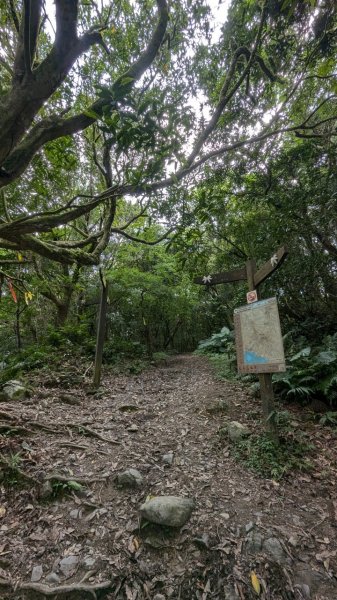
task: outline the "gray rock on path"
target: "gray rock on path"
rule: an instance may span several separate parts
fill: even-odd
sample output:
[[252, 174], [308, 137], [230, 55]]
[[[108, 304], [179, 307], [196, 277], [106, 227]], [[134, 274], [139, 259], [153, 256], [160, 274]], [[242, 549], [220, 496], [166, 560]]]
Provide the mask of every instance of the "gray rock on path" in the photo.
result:
[[40, 581], [43, 575], [43, 569], [42, 565], [38, 565], [33, 567], [31, 577], [31, 582], [35, 583]]
[[239, 422], [235, 421], [230, 421], [227, 426], [227, 430], [228, 436], [231, 441], [236, 442], [240, 441], [244, 438], [249, 436], [250, 434], [250, 430], [244, 425]]
[[218, 399], [218, 400], [209, 405], [206, 409], [208, 413], [213, 414], [224, 412], [227, 412], [229, 408], [229, 405], [227, 401], [223, 399]]
[[136, 469], [130, 468], [119, 474], [118, 474], [116, 478], [118, 485], [128, 487], [138, 487], [142, 485], [144, 481], [142, 474]]
[[256, 554], [263, 553], [270, 561], [283, 565], [286, 561], [286, 554], [278, 538], [274, 537], [270, 537], [265, 540], [259, 532], [254, 529], [252, 529], [247, 536], [246, 539], [245, 549], [248, 554]]
[[78, 564], [79, 564], [79, 557], [74, 555], [71, 555], [64, 558], [60, 561], [59, 566], [61, 572], [66, 578], [70, 578], [76, 572]]
[[250, 554], [256, 554], [262, 551], [263, 539], [262, 535], [258, 532], [253, 529], [253, 530], [249, 532], [248, 536], [246, 538], [246, 552]]
[[188, 498], [184, 498], [175, 496], [157, 496], [159, 497], [152, 498], [141, 505], [140, 510], [141, 516], [152, 523], [174, 527], [181, 527], [188, 521], [195, 507], [194, 501]]
[[239, 596], [237, 595], [233, 586], [231, 585], [226, 585], [224, 589], [225, 597], [224, 595], [224, 600], [239, 600]]
[[59, 399], [63, 402], [70, 405], [79, 405], [81, 404], [81, 400], [74, 395], [73, 394], [65, 393], [62, 392], [59, 396]]
[[60, 578], [55, 572], [51, 572], [46, 578], [45, 580], [47, 583], [56, 584], [60, 583]]
[[40, 499], [47, 499], [52, 495], [53, 491], [53, 487], [50, 481], [48, 480], [47, 480], [43, 482], [39, 489], [38, 494]]
[[28, 391], [26, 387], [23, 383], [18, 380], [11, 380], [7, 381], [3, 387], [2, 394], [3, 399], [8, 401], [15, 400], [22, 400], [28, 396]]
[[96, 568], [97, 566], [98, 561], [97, 561], [96, 557], [88, 555], [84, 557], [82, 561], [82, 566], [87, 570], [91, 570]]
[[162, 457], [162, 461], [166, 464], [170, 466], [173, 464], [174, 456], [174, 455], [173, 451], [169, 451], [168, 453], [163, 455]]
[[286, 559], [286, 555], [284, 550], [278, 538], [274, 537], [270, 537], [263, 542], [262, 550], [265, 555], [271, 560], [279, 564], [284, 563]]

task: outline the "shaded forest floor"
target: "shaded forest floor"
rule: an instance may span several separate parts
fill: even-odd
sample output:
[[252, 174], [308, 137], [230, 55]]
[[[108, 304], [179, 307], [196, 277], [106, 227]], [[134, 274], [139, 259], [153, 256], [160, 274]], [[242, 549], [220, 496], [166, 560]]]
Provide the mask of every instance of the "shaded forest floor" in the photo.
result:
[[[337, 525], [336, 454], [337, 438], [332, 430], [312, 422], [302, 422], [303, 412], [294, 412], [295, 423], [307, 432], [315, 446], [312, 459], [313, 469], [308, 473], [295, 473], [278, 483], [255, 475], [235, 460], [230, 442], [218, 432], [228, 419], [241, 421], [253, 431], [259, 428], [260, 402], [252, 397], [237, 383], [218, 381], [206, 358], [188, 355], [169, 358], [164, 365], [136, 375], [114, 375], [106, 372], [99, 394], [93, 395], [86, 384], [85, 366], [78, 365], [70, 371], [58, 374], [46, 371], [31, 377], [32, 396], [24, 401], [0, 404], [1, 417], [19, 427], [13, 435], [0, 437], [0, 451], [12, 469], [0, 486], [0, 598], [41, 599], [45, 597], [74, 599], [99, 598], [137, 600], [147, 599], [248, 600], [258, 597], [251, 584], [251, 570], [255, 571], [261, 584], [260, 598], [271, 599], [310, 598], [320, 600], [337, 598], [336, 529]], [[137, 509], [148, 495], [177, 495], [195, 499], [196, 507], [188, 524], [177, 531], [148, 525], [142, 528]], [[139, 488], [119, 487], [115, 480], [117, 474], [129, 467], [139, 469], [145, 481]], [[209, 409], [222, 398], [230, 404], [225, 413]], [[173, 451], [173, 462], [170, 466], [162, 458]], [[18, 469], [32, 479], [21, 478]]]

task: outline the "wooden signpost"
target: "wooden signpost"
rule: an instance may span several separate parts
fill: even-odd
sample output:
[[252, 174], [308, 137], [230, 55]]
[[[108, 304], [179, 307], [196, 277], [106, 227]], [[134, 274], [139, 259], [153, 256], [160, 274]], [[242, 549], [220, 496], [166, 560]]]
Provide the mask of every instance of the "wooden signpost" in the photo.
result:
[[[194, 279], [194, 283], [209, 286], [246, 280], [248, 285], [247, 303], [250, 303], [258, 300], [258, 287], [279, 268], [287, 256], [288, 252], [286, 247], [282, 245], [273, 255], [261, 268], [257, 270], [255, 260], [252, 259], [248, 260], [243, 268], [220, 273], [205, 275]], [[259, 372], [259, 368], [257, 364], [254, 370], [259, 376], [262, 405], [265, 424], [267, 430], [276, 441], [277, 435], [276, 426], [273, 418], [274, 410], [274, 398], [272, 384], [272, 374], [267, 372]]]

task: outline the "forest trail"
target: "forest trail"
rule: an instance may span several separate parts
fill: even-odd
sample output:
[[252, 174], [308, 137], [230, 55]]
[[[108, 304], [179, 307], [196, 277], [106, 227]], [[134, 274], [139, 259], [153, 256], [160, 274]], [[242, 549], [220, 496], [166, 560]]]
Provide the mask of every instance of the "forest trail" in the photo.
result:
[[[330, 600], [337, 598], [336, 566], [336, 530], [337, 522], [335, 437], [311, 422], [316, 448], [313, 471], [309, 474], [298, 473], [279, 483], [259, 477], [234, 460], [232, 448], [226, 436], [218, 435], [227, 420], [239, 420], [253, 431], [259, 428], [260, 404], [237, 383], [217, 380], [206, 358], [189, 355], [168, 358], [163, 366], [151, 368], [137, 375], [105, 374], [99, 393], [94, 395], [86, 392], [85, 367], [78, 365], [71, 374], [40, 373], [32, 383], [34, 391], [30, 398], [18, 403], [1, 403], [0, 410], [13, 417], [28, 433], [3, 439], [1, 451], [8, 457], [20, 454], [19, 468], [39, 482], [54, 474], [61, 476], [59, 480], [51, 477], [38, 496], [35, 483], [25, 487], [1, 485], [0, 518], [0, 598], [37, 599], [48, 597], [76, 599], [99, 598], [137, 600], [153, 599], [242, 600], [257, 598], [251, 582], [251, 571], [255, 571], [261, 584], [260, 598], [273, 600], [299, 598]], [[196, 507], [188, 524], [178, 531], [152, 526], [140, 527], [138, 508], [148, 495], [176, 495], [195, 499]], [[143, 484], [135, 488], [116, 485], [116, 475], [128, 468], [138, 469], [143, 477]], [[66, 485], [61, 479], [84, 482], [84, 489], [71, 489], [69, 495], [54, 495]], [[220, 412], [221, 400], [228, 404], [228, 410]], [[173, 452], [173, 463], [166, 455]]]

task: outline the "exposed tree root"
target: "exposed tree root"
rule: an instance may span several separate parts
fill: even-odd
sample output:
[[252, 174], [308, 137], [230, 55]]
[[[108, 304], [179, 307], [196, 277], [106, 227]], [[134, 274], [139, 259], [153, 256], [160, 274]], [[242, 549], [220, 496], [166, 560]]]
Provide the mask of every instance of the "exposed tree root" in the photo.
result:
[[96, 591], [107, 590], [111, 587], [113, 583], [110, 579], [96, 584], [88, 585], [82, 582], [65, 585], [62, 585], [54, 587], [50, 587], [46, 585], [38, 583], [23, 583], [15, 584], [9, 580], [0, 578], [0, 587], [6, 587], [13, 592], [18, 590], [23, 591], [30, 591], [39, 593], [47, 597], [59, 596], [64, 594], [79, 593], [88, 594], [95, 600], [97, 600]]
[[29, 425], [38, 429], [41, 429], [49, 433], [59, 434], [62, 433], [58, 430], [53, 428], [46, 424], [42, 423], [38, 421], [28, 421], [28, 423]]
[[81, 424], [79, 424], [67, 423], [66, 426], [77, 430], [78, 433], [83, 433], [83, 435], [87, 435], [87, 436], [96, 438], [102, 441], [113, 444], [114, 445], [122, 445], [122, 442], [121, 442], [107, 438], [106, 438], [97, 432]]
[[75, 476], [69, 475], [64, 475], [53, 473], [45, 477], [45, 481], [58, 481], [62, 483], [67, 483], [70, 481], [74, 481], [80, 484], [86, 485], [92, 483], [100, 481], [101, 482], [105, 482], [108, 476], [104, 477], [84, 477], [73, 475]]
[[19, 426], [19, 425], [7, 423], [0, 423], [0, 433], [3, 432], [9, 434], [25, 434], [25, 435], [29, 434], [33, 434], [33, 431], [29, 430], [24, 427]]
[[[88, 450], [92, 451], [92, 450], [89, 446], [81, 444], [77, 444], [72, 442], [60, 441], [62, 442], [56, 442], [56, 445], [82, 450]], [[106, 456], [110, 456], [111, 455], [107, 452], [101, 450], [95, 449], [95, 453], [101, 454]]]
[[7, 420], [14, 420], [12, 419], [17, 418], [17, 416], [10, 413], [6, 412], [2, 410], [0, 410], [0, 418]]

